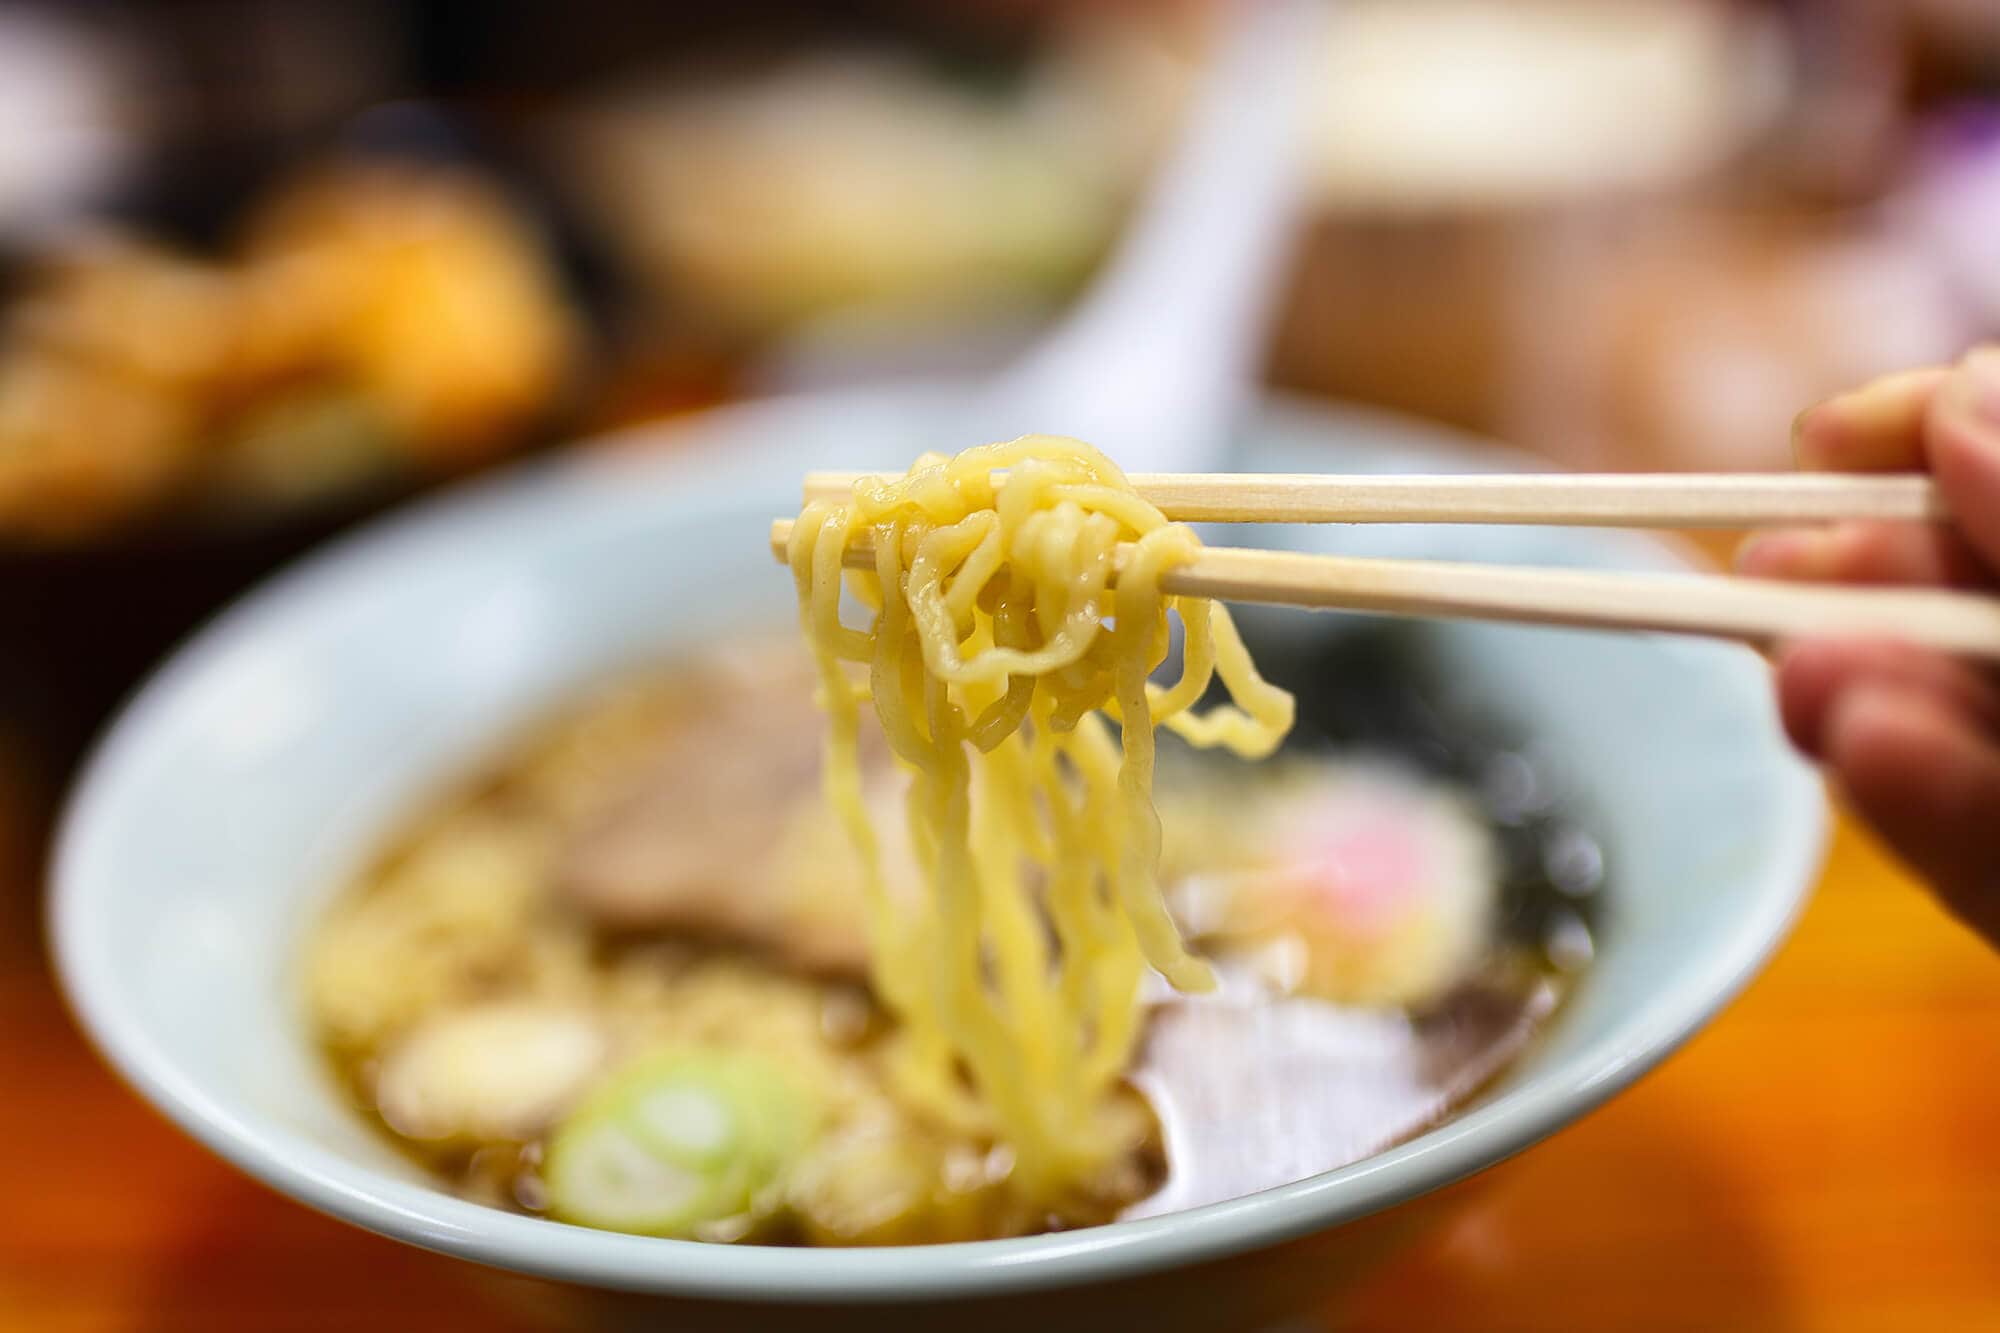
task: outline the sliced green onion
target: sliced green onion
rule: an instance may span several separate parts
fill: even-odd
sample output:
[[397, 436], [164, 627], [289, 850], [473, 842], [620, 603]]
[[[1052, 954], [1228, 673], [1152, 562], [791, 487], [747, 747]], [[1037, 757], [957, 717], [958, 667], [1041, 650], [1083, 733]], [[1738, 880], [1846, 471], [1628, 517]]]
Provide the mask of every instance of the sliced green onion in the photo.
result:
[[823, 1113], [815, 1098], [782, 1068], [752, 1054], [708, 1049], [679, 1049], [647, 1055], [617, 1071], [565, 1119], [550, 1140], [545, 1174], [552, 1215], [585, 1225], [658, 1236], [691, 1236], [704, 1225], [743, 1215], [813, 1139]]

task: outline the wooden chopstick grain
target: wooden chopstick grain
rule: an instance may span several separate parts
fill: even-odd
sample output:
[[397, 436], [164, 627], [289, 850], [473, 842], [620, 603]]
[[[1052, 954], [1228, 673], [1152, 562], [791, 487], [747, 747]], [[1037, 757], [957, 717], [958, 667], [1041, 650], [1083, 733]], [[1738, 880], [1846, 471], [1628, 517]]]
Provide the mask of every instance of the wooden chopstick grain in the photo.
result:
[[[1915, 474], [1489, 474], [1467, 475], [1132, 474], [1137, 490], [1174, 521], [1297, 523], [1458, 523], [1736, 529], [1848, 519], [1941, 522], [1949, 516], [1930, 478]], [[845, 500], [864, 472], [816, 472], [806, 475], [805, 499]]]
[[[1211, 546], [1166, 575], [1161, 585], [1169, 593], [1231, 601], [1416, 616], [1449, 616], [1544, 625], [1677, 632], [1762, 644], [1798, 637], [1879, 636], [1987, 660], [2000, 661], [2000, 597], [1921, 589], [1836, 587], [1722, 576], [1636, 573], [1349, 557]], [[770, 530], [773, 554], [785, 560], [793, 521], [781, 519]], [[846, 552], [849, 566], [872, 567], [872, 550], [860, 541]]]

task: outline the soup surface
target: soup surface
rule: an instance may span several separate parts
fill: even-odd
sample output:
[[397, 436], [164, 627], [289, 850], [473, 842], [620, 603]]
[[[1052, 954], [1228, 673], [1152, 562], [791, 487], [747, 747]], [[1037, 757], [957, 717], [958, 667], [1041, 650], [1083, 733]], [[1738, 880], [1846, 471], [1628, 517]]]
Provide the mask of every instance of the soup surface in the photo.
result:
[[[1166, 836], [1162, 873], [1181, 931], [1218, 966], [1222, 987], [1200, 997], [1149, 984], [1147, 1020], [1118, 1120], [1126, 1149], [1057, 1212], [1011, 1192], [1008, 1147], [903, 1106], [884, 1067], [895, 1024], [868, 991], [859, 866], [817, 789], [821, 727], [802, 650], [789, 640], [745, 641], [602, 688], [516, 742], [475, 777], [420, 812], [333, 903], [310, 937], [303, 965], [310, 1015], [341, 1081], [392, 1138], [468, 1198], [618, 1229], [719, 1241], [840, 1245], [938, 1242], [1068, 1228], [1226, 1199], [1357, 1161], [1438, 1122], [1519, 1054], [1588, 959], [1604, 861], [1537, 766], [1505, 736], [1455, 710], [1402, 630], [1372, 630], [1254, 645], [1269, 677], [1299, 694], [1300, 724], [1279, 757], [1256, 766], [1162, 742], [1158, 799]], [[883, 830], [897, 828], [898, 778], [879, 746], [872, 789]], [[915, 882], [907, 848], [889, 844], [890, 885]]]

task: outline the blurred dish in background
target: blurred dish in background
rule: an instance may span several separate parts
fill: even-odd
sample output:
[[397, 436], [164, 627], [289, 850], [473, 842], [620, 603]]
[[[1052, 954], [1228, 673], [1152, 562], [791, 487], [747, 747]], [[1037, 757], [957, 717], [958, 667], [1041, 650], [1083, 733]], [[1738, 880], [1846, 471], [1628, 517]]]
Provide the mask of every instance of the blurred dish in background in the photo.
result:
[[1497, 4], [1463, 0], [1362, 0], [1342, 6], [1328, 36], [1317, 119], [1319, 212], [1274, 349], [1275, 378], [1294, 387], [1401, 408], [1543, 446], [1508, 415], [1515, 399], [1565, 391], [1521, 354], [1522, 338], [1540, 334], [1544, 284], [1593, 254], [1595, 240], [1629, 211], [1653, 212], [1703, 187], [1767, 136], [1786, 110], [1794, 77], [1784, 29], [1770, 14], [1706, 0], [1642, 0], [1613, 4], [1558, 0]]
[[1329, 215], [1433, 214], [1478, 208], [1541, 207], [1561, 198], [1670, 187], [1714, 169], [1775, 120], [1785, 103], [1790, 76], [1783, 32], [1772, 22], [1711, 0], [1625, 0], [1614, 5], [1581, 0], [1345, 0], [1327, 25], [1314, 119], [1318, 196]]
[[1826, 211], [1791, 207], [1686, 209], [1571, 237], [1522, 273], [1534, 296], [1521, 299], [1514, 346], [1519, 368], [1507, 431], [1581, 466], [1776, 469], [1789, 467], [1789, 423], [1801, 406], [1888, 371], [1951, 360], [1970, 345], [2000, 334], [2000, 171], [2000, 112], [1988, 103], [1942, 108], [1915, 123], [1891, 187], [1875, 203]]
[[549, 139], [618, 250], [661, 306], [719, 338], [761, 338], [864, 308], [891, 325], [974, 318], [1050, 305], [1077, 284], [1108, 243], [1171, 117], [1189, 73], [1172, 24], [1129, 22], [1074, 24], [1019, 69], [1000, 58], [977, 70], [923, 57], [915, 50], [882, 45], [765, 54], [724, 69], [661, 71], [561, 116]]
[[558, 404], [577, 370], [580, 328], [543, 240], [493, 185], [463, 169], [433, 165], [344, 162], [300, 173], [253, 206], [236, 252], [220, 261], [187, 256], [126, 232], [74, 236], [33, 264], [0, 334], [0, 537], [14, 542], [66, 542], [196, 516], [256, 519], [417, 478], [460, 470], [520, 444]]
[[429, 166], [377, 164], [328, 168], [308, 175], [274, 197], [252, 216], [244, 257], [248, 299], [244, 349], [249, 369], [262, 379], [329, 382], [366, 403], [380, 430], [422, 471], [453, 471], [505, 449], [561, 399], [579, 355], [580, 330], [543, 239], [494, 186], [475, 174]]
[[1950, 112], [1939, 131], [1921, 133], [1921, 51], [1967, 15], [1946, 5], [1851, 3], [1760, 7], [1700, 2], [1359, 0], [1343, 9], [1324, 87], [1321, 215], [1276, 349], [1277, 378], [1324, 393], [1400, 407], [1485, 430], [1576, 467], [1612, 469], [1771, 469], [1789, 467], [1788, 424], [1801, 405], [1888, 370], [1947, 358], [2000, 327], [1988, 238], [1999, 225], [1982, 164], [1993, 156], [1976, 112]]

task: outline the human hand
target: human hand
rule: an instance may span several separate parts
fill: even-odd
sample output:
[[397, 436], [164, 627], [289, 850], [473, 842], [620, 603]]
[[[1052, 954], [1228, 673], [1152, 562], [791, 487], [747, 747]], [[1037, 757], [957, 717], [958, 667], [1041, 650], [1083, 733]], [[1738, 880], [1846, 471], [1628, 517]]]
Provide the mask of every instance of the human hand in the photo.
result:
[[[2000, 946], [2000, 677], [1959, 659], [1887, 640], [1805, 640], [1786, 646], [1778, 658], [1777, 687], [1783, 723], [1795, 744], [1830, 770], [1854, 808], [1962, 919]], [[1953, 517], [1952, 526], [1861, 522], [1759, 533], [1738, 552], [1738, 567], [1747, 574], [1793, 580], [2000, 589], [2000, 345], [1972, 351], [1955, 366], [1897, 373], [1826, 401], [1801, 415], [1793, 432], [1799, 467], [1819, 471], [1931, 471]]]

